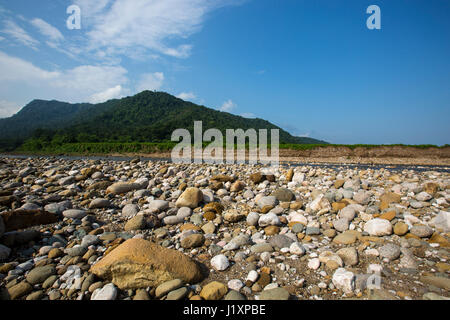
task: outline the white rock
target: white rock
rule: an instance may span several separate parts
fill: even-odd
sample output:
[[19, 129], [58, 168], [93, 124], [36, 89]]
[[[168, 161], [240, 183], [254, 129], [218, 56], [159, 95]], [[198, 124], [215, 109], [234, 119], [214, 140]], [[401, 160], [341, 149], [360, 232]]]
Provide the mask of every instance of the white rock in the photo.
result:
[[251, 270], [247, 276], [246, 280], [253, 282], [256, 282], [258, 278], [259, 275], [258, 274], [255, 270]]
[[302, 244], [298, 242], [295, 242], [291, 244], [289, 248], [289, 252], [292, 254], [299, 255], [297, 256], [302, 256], [304, 255], [306, 251]]
[[317, 270], [320, 266], [321, 263], [319, 259], [317, 258], [313, 258], [308, 261], [308, 268], [315, 270]]
[[305, 179], [305, 174], [300, 172], [296, 172], [296, 174], [295, 172], [292, 178], [292, 182], [296, 184], [302, 183]]
[[241, 280], [237, 279], [233, 279], [228, 282], [228, 288], [232, 290], [239, 291], [244, 285]]
[[217, 255], [211, 259], [211, 264], [216, 270], [221, 271], [226, 270], [229, 266], [230, 264], [227, 257], [224, 255]]
[[426, 192], [422, 192], [416, 195], [416, 199], [419, 201], [427, 201], [433, 198], [432, 197], [432, 196]]
[[278, 225], [281, 223], [277, 215], [273, 213], [268, 213], [264, 215], [261, 215], [258, 222], [259, 226], [263, 227], [271, 225]]
[[117, 296], [117, 289], [114, 284], [111, 283], [106, 285], [101, 289], [96, 289], [93, 293], [91, 299], [92, 300], [115, 300]]
[[288, 216], [287, 218], [288, 222], [298, 222], [306, 226], [308, 223], [308, 221], [306, 217], [302, 214], [298, 212], [291, 212]]
[[187, 217], [191, 216], [192, 212], [192, 209], [188, 207], [181, 207], [183, 208], [179, 208], [177, 212], [177, 216], [183, 219]]
[[436, 229], [440, 229], [444, 232], [446, 233], [450, 231], [450, 212], [442, 211], [440, 211], [438, 215], [430, 221], [430, 225], [435, 227]]
[[260, 208], [262, 208], [265, 206], [272, 206], [274, 207], [278, 202], [278, 201], [275, 196], [265, 196], [267, 197], [263, 197], [258, 200], [257, 203]]
[[355, 276], [352, 272], [348, 271], [344, 268], [338, 268], [333, 275], [332, 279], [332, 283], [336, 286], [335, 287], [343, 291], [348, 294], [353, 292], [355, 285]]
[[392, 233], [392, 227], [391, 223], [387, 220], [378, 218], [375, 218], [365, 223], [364, 227], [364, 231], [369, 233], [372, 236], [378, 236], [391, 235]]

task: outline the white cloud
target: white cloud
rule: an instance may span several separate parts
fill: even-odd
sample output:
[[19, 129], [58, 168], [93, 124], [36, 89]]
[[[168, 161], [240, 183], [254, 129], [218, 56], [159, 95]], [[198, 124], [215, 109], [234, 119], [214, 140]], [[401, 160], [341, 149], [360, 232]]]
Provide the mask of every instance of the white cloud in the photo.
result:
[[[0, 96], [12, 100], [18, 100], [13, 97], [20, 96], [21, 104], [27, 103], [34, 99], [55, 99], [70, 102], [83, 102], [92, 101], [93, 97], [99, 99], [102, 95], [107, 98], [109, 93], [112, 96], [119, 94], [116, 87], [121, 86], [120, 95], [129, 92], [124, 86], [129, 82], [127, 76], [127, 71], [123, 68], [119, 66], [99, 66], [83, 65], [72, 69], [51, 71], [40, 68], [27, 61], [14, 57], [12, 57], [0, 51], [0, 91]], [[116, 90], [107, 91], [112, 88]]]
[[4, 100], [0, 100], [0, 118], [6, 118], [11, 116], [16, 113], [20, 108], [18, 104], [16, 103]]
[[91, 103], [101, 103], [109, 100], [114, 99], [122, 98], [124, 95], [123, 96], [123, 91], [124, 91], [121, 85], [118, 85], [114, 87], [101, 92], [92, 95], [89, 101]]
[[38, 18], [36, 18], [31, 21], [32, 25], [36, 27], [39, 31], [40, 33], [49, 38], [53, 41], [59, 41], [64, 39], [64, 37], [60, 31], [56, 28], [43, 20]]
[[[148, 55], [157, 53], [178, 58], [185, 58], [190, 56], [193, 47], [191, 43], [186, 43], [189, 37], [201, 29], [208, 13], [220, 7], [236, 4], [240, 4], [242, 0], [157, 0], [103, 0], [99, 1], [85, 0], [75, 0], [75, 4], [80, 5], [83, 21], [87, 20], [88, 51], [104, 51], [112, 55], [122, 54], [131, 55], [139, 48], [144, 48]], [[174, 42], [182, 42], [177, 44]]]
[[178, 95], [177, 94], [177, 98], [187, 101], [189, 100], [193, 100], [197, 98], [195, 94], [191, 92], [183, 92]]
[[165, 78], [163, 73], [159, 72], [154, 72], [156, 73], [149, 73], [141, 75], [140, 79], [136, 87], [136, 91], [141, 92], [147, 90], [156, 90], [160, 89], [163, 83]]
[[15, 21], [10, 20], [6, 20], [4, 23], [5, 28], [0, 31], [4, 33], [5, 33], [24, 45], [33, 49], [36, 49], [36, 47], [39, 43], [39, 41], [38, 41], [33, 38], [23, 29], [14, 22]]
[[244, 113], [240, 115], [243, 116], [241, 117], [252, 119], [256, 118], [256, 115], [252, 113]]
[[230, 112], [236, 108], [238, 106], [231, 100], [227, 100], [229, 101], [224, 102], [220, 108], [219, 109], [224, 112]]

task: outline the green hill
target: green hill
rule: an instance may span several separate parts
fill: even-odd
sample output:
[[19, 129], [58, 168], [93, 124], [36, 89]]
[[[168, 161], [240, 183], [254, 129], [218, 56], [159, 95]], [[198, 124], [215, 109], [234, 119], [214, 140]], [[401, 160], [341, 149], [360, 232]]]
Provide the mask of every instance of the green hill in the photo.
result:
[[204, 131], [210, 128], [217, 128], [225, 135], [225, 129], [280, 129], [280, 143], [299, 144], [315, 144], [326, 143], [315, 139], [296, 137], [267, 121], [262, 119], [249, 119], [197, 105], [193, 103], [184, 101], [164, 92], [157, 92], [145, 91], [133, 96], [117, 100], [113, 100], [100, 104], [71, 104], [62, 102], [35, 100], [22, 109], [19, 113], [8, 119], [0, 119], [0, 147], [12, 149], [19, 146], [28, 139], [27, 143], [39, 141], [58, 144], [71, 143], [116, 142], [166, 142], [171, 140], [172, 131], [183, 127], [193, 133], [194, 121], [202, 121]]

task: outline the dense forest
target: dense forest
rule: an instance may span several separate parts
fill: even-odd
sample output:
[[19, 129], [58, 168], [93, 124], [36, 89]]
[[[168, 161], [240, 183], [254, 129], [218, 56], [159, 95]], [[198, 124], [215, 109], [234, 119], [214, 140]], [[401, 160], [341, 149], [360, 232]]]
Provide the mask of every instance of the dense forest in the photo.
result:
[[280, 129], [280, 143], [289, 144], [327, 144], [325, 142], [310, 138], [296, 137], [267, 121], [260, 119], [249, 119], [184, 101], [164, 92], [158, 92], [144, 91], [134, 96], [116, 100], [111, 100], [101, 104], [72, 104], [55, 101], [36, 100], [27, 105], [18, 113], [10, 118], [0, 120], [0, 148], [4, 151], [21, 150], [36, 151], [48, 149], [58, 149], [65, 145], [111, 143], [165, 143], [170, 145], [171, 136], [173, 131], [180, 128], [188, 129], [193, 135], [194, 121], [203, 121], [203, 131], [212, 128], [217, 128], [225, 135], [225, 129], [268, 129], [270, 142], [270, 129]]

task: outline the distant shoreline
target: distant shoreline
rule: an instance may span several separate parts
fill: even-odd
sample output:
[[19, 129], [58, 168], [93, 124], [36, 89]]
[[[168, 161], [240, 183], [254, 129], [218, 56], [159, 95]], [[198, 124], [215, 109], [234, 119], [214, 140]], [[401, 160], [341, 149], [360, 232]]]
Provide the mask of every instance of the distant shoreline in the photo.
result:
[[[442, 166], [450, 166], [450, 147], [432, 147], [398, 146], [372, 146], [368, 147], [360, 146], [356, 146], [352, 148], [345, 146], [320, 146], [306, 150], [280, 149], [279, 154], [281, 163], [317, 163], [340, 164], [391, 165], [419, 165]], [[122, 157], [127, 158], [145, 158], [170, 161], [171, 155], [170, 151], [150, 152], [73, 152], [20, 152], [5, 152], [1, 155], [10, 156], [45, 156], [85, 157], [118, 158]]]

